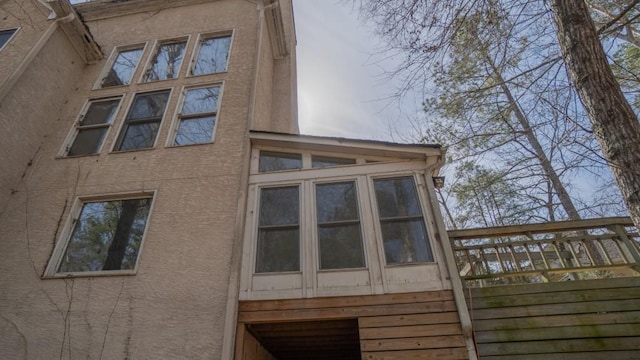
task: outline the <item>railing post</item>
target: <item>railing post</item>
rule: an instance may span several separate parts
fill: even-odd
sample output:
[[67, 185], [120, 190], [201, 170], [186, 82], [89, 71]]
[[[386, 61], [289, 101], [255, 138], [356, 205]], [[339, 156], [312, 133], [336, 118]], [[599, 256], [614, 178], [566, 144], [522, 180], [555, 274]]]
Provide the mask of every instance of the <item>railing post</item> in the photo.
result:
[[629, 238], [626, 231], [622, 225], [613, 225], [613, 230], [620, 238], [626, 246], [627, 249], [631, 256], [634, 260], [636, 269], [640, 264], [640, 252], [638, 251], [638, 247], [634, 242], [634, 241]]

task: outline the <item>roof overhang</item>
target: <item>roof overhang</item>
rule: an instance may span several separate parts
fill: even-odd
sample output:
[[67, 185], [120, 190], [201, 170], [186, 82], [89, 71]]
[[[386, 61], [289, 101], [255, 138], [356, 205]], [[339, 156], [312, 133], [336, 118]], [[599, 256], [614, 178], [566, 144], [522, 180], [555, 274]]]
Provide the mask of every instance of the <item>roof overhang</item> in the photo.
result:
[[80, 16], [74, 9], [67, 0], [46, 0], [45, 5], [53, 11], [49, 18], [54, 21], [59, 21], [59, 25], [65, 34], [85, 63], [90, 64], [95, 63], [104, 57], [100, 47], [94, 39], [89, 30], [83, 22]]

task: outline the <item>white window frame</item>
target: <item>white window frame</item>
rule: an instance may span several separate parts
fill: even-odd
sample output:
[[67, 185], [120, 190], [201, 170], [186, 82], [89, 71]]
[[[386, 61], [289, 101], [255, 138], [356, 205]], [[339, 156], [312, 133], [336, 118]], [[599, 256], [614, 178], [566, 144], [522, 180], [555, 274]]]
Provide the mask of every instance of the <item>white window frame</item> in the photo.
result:
[[[187, 61], [189, 54], [188, 54], [191, 42], [191, 35], [184, 35], [155, 41], [145, 62], [144, 70], [141, 73], [138, 79], [138, 84], [156, 83], [164, 81], [171, 81], [180, 78], [183, 74], [184, 65]], [[185, 46], [182, 60], [174, 78], [147, 81], [146, 78], [153, 65], [154, 60], [160, 47], [163, 45], [175, 43], [179, 43], [180, 42], [184, 42]]]
[[[229, 65], [231, 62], [231, 56], [233, 48], [235, 37], [235, 29], [225, 30], [202, 33], [198, 35], [197, 40], [192, 52], [190, 61], [186, 76], [189, 77], [193, 77], [208, 76], [227, 73], [229, 70]], [[199, 55], [201, 46], [204, 41], [208, 39], [220, 37], [227, 37], [228, 35], [230, 38], [230, 42], [225, 70], [220, 72], [208, 73], [195, 75], [193, 72], [195, 66]]]
[[[215, 142], [216, 133], [220, 119], [221, 109], [221, 105], [224, 94], [224, 81], [218, 82], [188, 86], [183, 86], [180, 92], [179, 98], [173, 114], [172, 121], [167, 138], [165, 145], [167, 147], [178, 147], [202, 145], [207, 144], [211, 144]], [[180, 124], [182, 120], [182, 115], [181, 113], [187, 91], [197, 89], [212, 87], [217, 87], [219, 87], [219, 92], [217, 104], [217, 108], [215, 114], [216, 119], [212, 131], [211, 139], [207, 142], [190, 144], [180, 145], [176, 145], [174, 144]]]
[[[173, 96], [173, 88], [164, 87], [157, 89], [134, 92], [129, 98], [126, 110], [121, 117], [116, 136], [113, 140], [110, 151], [110, 153], [123, 153], [135, 151], [142, 151], [155, 149], [160, 138], [163, 126], [171, 105], [171, 100]], [[117, 150], [121, 142], [121, 133], [127, 124], [127, 119], [134, 103], [136, 96], [151, 93], [164, 91], [169, 90], [168, 100], [162, 117], [159, 123], [158, 132], [151, 147], [145, 148], [125, 150]]]
[[[138, 269], [141, 255], [143, 251], [145, 240], [148, 235], [150, 224], [157, 195], [156, 189], [150, 191], [107, 194], [91, 196], [81, 196], [76, 198], [70, 211], [64, 226], [58, 238], [47, 266], [44, 273], [44, 278], [90, 277], [95, 276], [106, 276], [135, 275]], [[57, 272], [60, 265], [80, 215], [85, 203], [104, 201], [111, 201], [141, 199], [151, 199], [145, 227], [138, 251], [134, 268], [127, 270], [109, 270], [78, 272]]]
[[[148, 49], [148, 41], [146, 42], [142, 42], [121, 46], [114, 47], [111, 52], [108, 59], [105, 63], [102, 70], [93, 86], [92, 90], [109, 89], [128, 87], [133, 83], [136, 78], [136, 74], [140, 71], [140, 65], [144, 60]], [[129, 84], [118, 85], [114, 86], [102, 87], [102, 84], [108, 75], [119, 54], [125, 51], [133, 50], [136, 49], [141, 49], [142, 51], [131, 77]]]
[[[72, 128], [64, 141], [63, 146], [60, 150], [58, 156], [61, 157], [74, 157], [98, 155], [102, 150], [112, 129], [113, 125], [117, 120], [124, 100], [125, 95], [116, 95], [107, 97], [99, 98], [87, 99], [80, 113], [76, 119]], [[111, 100], [119, 99], [119, 102], [115, 110], [113, 120], [106, 125], [101, 126], [93, 125], [87, 127], [105, 127], [107, 128], [103, 139], [96, 152], [90, 154], [68, 155], [69, 150], [71, 149], [80, 130], [84, 128], [80, 124], [90, 107], [92, 103]]]
[[2, 51], [14, 38], [19, 31], [20, 31], [21, 27], [10, 27], [12, 28], [8, 28], [0, 29], [0, 32], [14, 30], [13, 34], [9, 37], [5, 43], [0, 46], [0, 51]]

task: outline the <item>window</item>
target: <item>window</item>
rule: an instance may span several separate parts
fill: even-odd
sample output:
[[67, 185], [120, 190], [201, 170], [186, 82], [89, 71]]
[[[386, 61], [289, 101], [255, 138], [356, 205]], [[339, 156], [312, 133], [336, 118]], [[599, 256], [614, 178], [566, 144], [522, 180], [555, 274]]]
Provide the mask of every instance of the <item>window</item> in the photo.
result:
[[358, 209], [357, 189], [355, 181], [335, 183], [316, 184], [317, 229], [320, 263], [320, 270], [365, 267], [364, 254]]
[[10, 29], [6, 30], [0, 30], [0, 50], [7, 44], [17, 31], [19, 29]]
[[100, 86], [102, 88], [115, 86], [126, 85], [130, 84], [131, 80], [141, 56], [143, 52], [143, 47], [138, 47], [119, 51], [107, 75], [103, 78]]
[[387, 264], [401, 264], [433, 261], [433, 256], [427, 240], [427, 234], [414, 179], [409, 177], [374, 179], [374, 186], [384, 247], [385, 256]]
[[173, 146], [186, 145], [192, 144], [207, 143], [212, 141], [217, 117], [217, 111], [220, 92], [220, 86], [213, 86], [203, 88], [189, 89], [185, 92], [181, 111], [178, 115], [178, 122]]
[[142, 197], [107, 201], [87, 201], [82, 204], [82, 208], [71, 232], [69, 239], [57, 264], [54, 272], [59, 273], [90, 272], [100, 271], [131, 270], [135, 269], [136, 264], [149, 215], [152, 199], [151, 197]]
[[351, 165], [356, 163], [356, 159], [329, 157], [312, 155], [312, 168], [323, 168], [327, 167], [347, 165]]
[[284, 170], [301, 169], [302, 167], [302, 154], [287, 153], [260, 151], [259, 166], [259, 172], [267, 172]]
[[140, 94], [136, 95], [120, 133], [119, 139], [116, 147], [117, 151], [121, 151], [150, 148], [154, 146], [155, 140], [163, 117], [170, 93], [170, 89], [156, 92]]
[[218, 73], [226, 71], [231, 41], [231, 35], [226, 36], [206, 37], [201, 39], [199, 48], [195, 62], [191, 71], [191, 75], [200, 75]]
[[170, 79], [176, 78], [179, 74], [187, 42], [186, 40], [160, 44], [154, 57], [147, 71], [146, 70], [144, 81], [147, 82]]
[[119, 98], [95, 100], [90, 101], [77, 123], [76, 128], [76, 134], [74, 140], [67, 150], [66, 156], [86, 155], [98, 153], [103, 143], [106, 134], [116, 114], [121, 99]]
[[256, 273], [295, 271], [300, 270], [299, 191], [299, 186], [288, 186], [273, 188], [262, 188], [260, 194], [260, 203], [256, 267]]

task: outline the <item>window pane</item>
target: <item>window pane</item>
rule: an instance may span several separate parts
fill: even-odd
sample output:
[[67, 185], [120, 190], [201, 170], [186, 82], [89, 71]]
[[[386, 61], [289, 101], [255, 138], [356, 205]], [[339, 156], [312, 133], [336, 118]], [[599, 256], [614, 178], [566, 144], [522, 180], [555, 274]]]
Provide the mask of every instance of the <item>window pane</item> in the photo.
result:
[[130, 82], [139, 60], [142, 54], [143, 50], [142, 48], [121, 51], [118, 55], [108, 74], [102, 82], [102, 87], [106, 87], [122, 85], [128, 85]]
[[420, 209], [418, 196], [413, 178], [408, 177], [403, 178], [383, 179], [375, 180], [374, 183], [379, 212], [381, 218], [405, 216], [419, 216], [422, 214]]
[[57, 272], [74, 272], [134, 269], [148, 216], [151, 199], [141, 199], [85, 203], [65, 251], [64, 256]]
[[69, 156], [71, 156], [97, 153], [99, 149], [102, 144], [107, 128], [105, 127], [98, 128], [84, 129], [80, 129], [72, 145], [67, 154]]
[[283, 170], [298, 169], [302, 169], [302, 158], [301, 154], [283, 153], [272, 152], [268, 152], [260, 151], [259, 168], [259, 172], [267, 172]]
[[430, 262], [434, 260], [430, 249], [427, 245], [427, 236], [424, 224], [421, 218], [417, 220], [397, 221], [384, 222], [381, 224], [385, 254], [387, 264], [397, 264], [419, 262]]
[[272, 272], [295, 271], [299, 271], [300, 267], [299, 262], [299, 229], [286, 229], [282, 230], [274, 229], [269, 230], [259, 230], [258, 249], [256, 268], [256, 273]]
[[216, 119], [215, 115], [214, 116], [200, 117], [184, 119], [181, 120], [178, 129], [174, 143], [174, 145], [181, 145], [205, 143], [212, 141], [213, 131]]
[[136, 95], [132, 108], [128, 117], [128, 119], [160, 118], [163, 116], [169, 95], [169, 91], [144, 94]]
[[89, 107], [82, 120], [80, 124], [82, 126], [102, 124], [110, 124], [112, 121], [119, 103], [120, 99], [112, 99], [114, 100], [98, 101], [91, 102]]
[[152, 64], [146, 75], [145, 81], [155, 81], [159, 80], [172, 79], [177, 77], [183, 59], [184, 51], [186, 47], [186, 41], [184, 42], [179, 42], [161, 45], [158, 49]]
[[188, 90], [185, 96], [181, 114], [186, 115], [198, 113], [204, 113], [215, 112], [217, 109], [217, 105], [220, 87], [216, 86], [216, 87], [201, 88]]
[[150, 122], [138, 124], [131, 124], [127, 125], [124, 136], [118, 150], [121, 151], [149, 148], [153, 147], [160, 123], [159, 121], [155, 122]]
[[312, 156], [312, 168], [321, 168], [335, 166], [347, 165], [356, 163], [355, 159], [340, 158], [328, 157], [316, 156]]
[[334, 226], [320, 226], [318, 229], [318, 237], [320, 252], [320, 269], [324, 270], [329, 269], [356, 268], [365, 267], [364, 255], [360, 230], [360, 223], [352, 225]]
[[0, 31], [0, 48], [1, 48], [6, 44], [16, 31], [16, 29], [9, 29], [11, 30], [6, 30]]
[[259, 226], [286, 225], [295, 225], [299, 224], [299, 193], [298, 186], [290, 186], [292, 187], [272, 188], [265, 188], [261, 189], [260, 206], [260, 211]]
[[335, 221], [354, 220], [358, 220], [357, 195], [355, 182], [351, 182], [323, 184], [316, 185], [316, 200], [318, 223], [323, 223]]
[[219, 37], [206, 39], [202, 41], [199, 51], [196, 63], [192, 71], [192, 75], [199, 75], [204, 74], [217, 73], [226, 71], [227, 63], [231, 41], [231, 36], [226, 36], [224, 37]]

